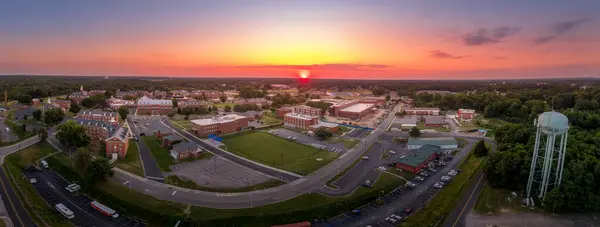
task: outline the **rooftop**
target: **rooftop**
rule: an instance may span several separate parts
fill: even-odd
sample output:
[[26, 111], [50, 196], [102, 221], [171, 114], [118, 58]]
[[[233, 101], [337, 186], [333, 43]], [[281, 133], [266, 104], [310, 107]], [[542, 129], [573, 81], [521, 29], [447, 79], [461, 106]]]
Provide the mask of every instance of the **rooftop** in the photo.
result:
[[124, 143], [127, 138], [128, 128], [124, 127], [119, 127], [119, 128], [113, 131], [113, 133], [111, 133], [110, 137], [106, 139], [108, 140], [112, 138], [117, 138], [122, 141], [123, 141]]
[[464, 113], [475, 113], [475, 110], [471, 109], [459, 109], [459, 112]]
[[215, 117], [211, 118], [201, 119], [192, 120], [191, 122], [195, 124], [203, 126], [204, 125], [210, 125], [220, 123], [225, 123], [230, 122], [241, 119], [245, 118], [247, 117], [235, 114], [230, 114], [225, 116], [219, 117]]
[[173, 135], [165, 136], [163, 139], [170, 141], [174, 141], [181, 140], [183, 139], [179, 136], [174, 134]]
[[299, 119], [307, 120], [311, 120], [315, 118], [319, 118], [317, 116], [303, 115], [304, 114], [294, 113], [289, 113], [285, 114], [286, 117], [301, 118]]
[[426, 124], [445, 124], [443, 116], [424, 116], [425, 125]]
[[400, 163], [414, 167], [415, 167], [427, 160], [431, 155], [439, 151], [440, 147], [439, 146], [431, 145], [423, 145], [423, 146], [415, 151], [411, 155], [407, 155], [404, 159], [400, 159], [396, 162]]
[[102, 116], [107, 116], [116, 117], [117, 115], [117, 113], [115, 112], [109, 112], [97, 110], [82, 110], [78, 112], [78, 115], [85, 115]]
[[348, 107], [341, 109], [341, 111], [348, 112], [350, 112], [359, 113], [368, 109], [374, 106], [373, 105], [373, 104], [372, 104], [359, 103], [352, 105]]
[[146, 97], [148, 96], [144, 96], [139, 99], [138, 100], [137, 104], [140, 105], [172, 105], [172, 100], [167, 100], [153, 99]]
[[411, 137], [408, 142], [407, 145], [422, 145], [420, 146], [429, 145], [443, 146], [448, 145], [457, 145], [458, 143], [455, 138], [451, 137], [446, 137], [426, 138], [415, 138]]
[[394, 121], [395, 124], [417, 124], [419, 120], [418, 117], [412, 116], [403, 116], [405, 117], [397, 118]]
[[440, 108], [436, 108], [422, 107], [414, 107], [412, 108], [407, 108], [406, 111], [412, 110], [415, 111], [421, 110], [432, 111], [440, 111]]
[[180, 143], [173, 145], [173, 146], [171, 150], [176, 152], [178, 153], [185, 152], [189, 149], [197, 149], [198, 147], [198, 145], [194, 143], [190, 142], [182, 142], [184, 143]]
[[317, 129], [322, 127], [329, 128], [334, 128], [339, 126], [339, 125], [334, 123], [324, 122], [320, 121], [319, 123], [314, 125], [310, 126], [310, 128], [314, 128]]

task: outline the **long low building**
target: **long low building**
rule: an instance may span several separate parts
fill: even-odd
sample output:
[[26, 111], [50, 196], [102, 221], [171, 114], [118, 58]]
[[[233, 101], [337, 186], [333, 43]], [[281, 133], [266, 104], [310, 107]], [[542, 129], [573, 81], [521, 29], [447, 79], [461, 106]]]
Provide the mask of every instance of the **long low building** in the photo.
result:
[[416, 138], [412, 137], [408, 140], [407, 144], [407, 148], [411, 150], [414, 149], [418, 149], [424, 146], [425, 145], [433, 145], [438, 146], [442, 149], [448, 150], [452, 149], [456, 149], [458, 148], [458, 144], [457, 140], [453, 137], [447, 137], [425, 138]]
[[192, 130], [195, 134], [201, 137], [207, 136], [211, 134], [219, 135], [226, 134], [242, 130], [248, 126], [249, 118], [235, 114], [229, 114], [229, 115], [204, 119], [198, 119], [190, 121], [193, 123]]
[[440, 109], [438, 108], [408, 108], [404, 111], [406, 115], [439, 115], [440, 113]]
[[340, 110], [338, 116], [339, 117], [347, 118], [355, 120], [361, 118], [367, 114], [373, 112], [375, 109], [375, 104], [359, 103], [355, 104], [347, 107]]
[[431, 145], [422, 145], [418, 150], [413, 152], [412, 154], [408, 155], [404, 158], [400, 159], [396, 162], [396, 167], [403, 170], [411, 172], [416, 173], [425, 167], [432, 161], [436, 159], [440, 154], [440, 150], [441, 150], [439, 146]]
[[151, 114], [153, 115], [168, 114], [173, 112], [173, 105], [172, 100], [164, 100], [152, 99], [145, 96], [144, 96], [137, 100], [137, 114]]

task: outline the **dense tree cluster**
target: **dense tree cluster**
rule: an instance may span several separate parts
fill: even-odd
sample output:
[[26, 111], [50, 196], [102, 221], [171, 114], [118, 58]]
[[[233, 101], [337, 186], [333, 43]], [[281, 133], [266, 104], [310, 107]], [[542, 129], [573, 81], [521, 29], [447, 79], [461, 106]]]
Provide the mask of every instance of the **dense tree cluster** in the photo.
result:
[[242, 87], [239, 91], [239, 97], [244, 98], [260, 98], [264, 97], [267, 93], [266, 91], [262, 90], [255, 89], [251, 87]]
[[235, 106], [234, 104], [233, 110], [234, 112], [238, 112], [255, 111], [260, 111], [261, 109], [258, 105], [254, 104], [236, 104]]
[[61, 143], [66, 145], [70, 147], [74, 147], [78, 148], [87, 146], [90, 142], [90, 138], [87, 134], [85, 128], [81, 125], [78, 124], [74, 121], [70, 120], [58, 126], [58, 132], [56, 133], [56, 137]]
[[[524, 110], [515, 116], [522, 124], [513, 124], [494, 128], [495, 138], [498, 143], [498, 152], [491, 154], [485, 168], [485, 172], [491, 186], [509, 189], [516, 191], [524, 191], [528, 179], [535, 140], [535, 133], [532, 119], [536, 116], [532, 114], [542, 110], [542, 103], [551, 103], [554, 96], [554, 109], [564, 114], [568, 117], [571, 126], [567, 143], [567, 152], [564, 167], [564, 173], [561, 186], [552, 189], [544, 199], [544, 209], [554, 212], [595, 212], [600, 211], [600, 110], [592, 108], [600, 93], [598, 89], [589, 89], [581, 91], [567, 91], [550, 96], [540, 95], [540, 91], [536, 90], [519, 92], [521, 96], [532, 98], [524, 102], [519, 99], [510, 102], [520, 102], [527, 107], [519, 107], [515, 105], [505, 105], [506, 108], [499, 108], [492, 110], [502, 117], [511, 116], [510, 112], [516, 109]], [[502, 106], [506, 99], [487, 105], [494, 106]], [[492, 109], [486, 105], [485, 109]], [[486, 100], [477, 100], [483, 102]]]
[[106, 101], [106, 97], [104, 95], [100, 94], [100, 95], [91, 96], [87, 98], [85, 98], [82, 102], [82, 106], [89, 108], [101, 108], [108, 107], [108, 105]]
[[299, 96], [293, 97], [288, 93], [284, 93], [286, 94], [278, 94], [271, 99], [272, 103], [272, 106], [278, 108], [282, 107], [284, 105], [291, 105], [305, 102], [306, 100], [307, 99], [303, 96]]
[[64, 117], [64, 113], [61, 109], [57, 108], [52, 108], [43, 112], [44, 123], [51, 125], [58, 123], [62, 121]]

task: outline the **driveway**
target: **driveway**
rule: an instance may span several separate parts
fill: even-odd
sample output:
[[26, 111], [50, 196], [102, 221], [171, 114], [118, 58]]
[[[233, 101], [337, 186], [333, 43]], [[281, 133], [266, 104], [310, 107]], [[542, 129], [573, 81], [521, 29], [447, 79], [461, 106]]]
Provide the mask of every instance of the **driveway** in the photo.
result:
[[[161, 181], [165, 179], [160, 169], [157, 164], [155, 159], [151, 153], [149, 148], [141, 138], [139, 141], [136, 141], [140, 154], [145, 175], [147, 178]], [[135, 124], [131, 118], [127, 118], [127, 121], [133, 134], [139, 137], [140, 132]]]

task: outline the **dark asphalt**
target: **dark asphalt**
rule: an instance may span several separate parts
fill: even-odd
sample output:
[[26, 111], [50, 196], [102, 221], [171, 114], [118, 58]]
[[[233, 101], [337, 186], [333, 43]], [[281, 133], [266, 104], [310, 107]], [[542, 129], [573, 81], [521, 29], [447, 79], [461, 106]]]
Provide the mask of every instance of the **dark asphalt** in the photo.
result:
[[226, 151], [211, 145], [194, 136], [191, 135], [187, 132], [173, 125], [167, 120], [163, 122], [170, 127], [189, 140], [194, 142], [217, 155], [241, 165], [262, 173], [275, 177], [285, 182], [288, 182], [296, 180], [300, 178], [298, 175], [294, 175], [269, 167], [265, 165], [260, 165]]
[[0, 191], [4, 204], [11, 220], [14, 226], [19, 227], [25, 227], [36, 226], [33, 221], [29, 216], [18, 197], [15, 193], [20, 193], [13, 190], [3, 169], [4, 168], [0, 168], [0, 177], [2, 189]]
[[446, 227], [450, 227], [465, 226], [465, 217], [473, 208], [485, 184], [484, 173], [480, 170], [470, 180], [467, 189], [469, 190], [464, 190], [460, 197], [460, 201], [455, 208], [448, 217], [446, 221], [443, 226]]
[[145, 174], [146, 178], [162, 181], [164, 178], [162, 172], [158, 166], [156, 161], [152, 154], [151, 154], [150, 150], [143, 140], [140, 138], [139, 133], [140, 133], [137, 127], [131, 118], [127, 118], [128, 124], [134, 135], [140, 139], [136, 142], [138, 146], [140, 155], [142, 160], [143, 167]]

